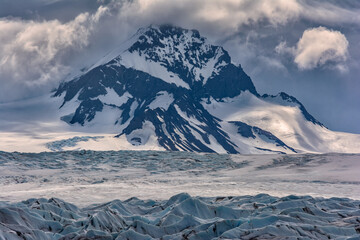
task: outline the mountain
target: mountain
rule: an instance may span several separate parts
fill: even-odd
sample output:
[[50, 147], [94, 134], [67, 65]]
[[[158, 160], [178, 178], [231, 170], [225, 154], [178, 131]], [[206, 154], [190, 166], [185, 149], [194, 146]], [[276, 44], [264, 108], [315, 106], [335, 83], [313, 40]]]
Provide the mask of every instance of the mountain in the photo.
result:
[[274, 96], [265, 94], [261, 96], [257, 91], [251, 79], [243, 70], [241, 66], [233, 63], [228, 52], [220, 46], [214, 46], [196, 30], [189, 30], [168, 25], [152, 26], [138, 30], [132, 38], [99, 61], [82, 74], [69, 81], [62, 82], [52, 97], [63, 99], [59, 110], [63, 115], [61, 119], [71, 125], [87, 128], [96, 128], [102, 125], [113, 125], [114, 136], [119, 139], [125, 139], [134, 146], [151, 147], [155, 145], [165, 150], [178, 151], [233, 153], [294, 153], [307, 151], [316, 152], [343, 151], [347, 135], [332, 132], [312, 116], [297, 99], [284, 93]]

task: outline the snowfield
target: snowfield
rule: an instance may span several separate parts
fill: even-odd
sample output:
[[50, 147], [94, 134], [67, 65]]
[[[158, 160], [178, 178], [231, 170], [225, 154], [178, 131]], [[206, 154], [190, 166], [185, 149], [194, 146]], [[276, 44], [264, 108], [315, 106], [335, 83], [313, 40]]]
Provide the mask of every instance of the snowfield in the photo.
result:
[[360, 154], [304, 154], [282, 155], [251, 155], [199, 154], [182, 152], [128, 151], [71, 151], [69, 152], [35, 153], [16, 153], [0, 152], [0, 239], [105, 239], [275, 239], [350, 239], [360, 239]]

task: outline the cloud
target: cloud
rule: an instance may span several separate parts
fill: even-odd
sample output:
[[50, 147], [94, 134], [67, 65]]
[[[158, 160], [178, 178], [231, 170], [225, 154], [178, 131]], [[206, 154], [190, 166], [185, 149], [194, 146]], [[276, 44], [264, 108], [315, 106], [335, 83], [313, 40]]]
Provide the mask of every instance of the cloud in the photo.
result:
[[295, 53], [295, 48], [292, 48], [287, 46], [287, 42], [285, 41], [283, 41], [279, 43], [275, 48], [275, 52], [279, 54], [289, 54], [294, 55]]
[[344, 34], [338, 31], [331, 30], [324, 27], [319, 27], [315, 28], [311, 28], [304, 31], [302, 37], [298, 41], [295, 47], [288, 47], [286, 42], [282, 42], [276, 46], [275, 51], [279, 54], [293, 54], [294, 62], [300, 70], [309, 70], [329, 64], [336, 67], [339, 71], [346, 71], [346, 67], [344, 64], [348, 58], [348, 49], [349, 43]]
[[[51, 87], [56, 87], [57, 83], [76, 68], [84, 61], [98, 58], [118, 45], [132, 34], [139, 28], [152, 24], [159, 24], [168, 23], [187, 28], [195, 28], [215, 42], [225, 45], [227, 40], [242, 34], [246, 36], [250, 29], [255, 29], [257, 35], [250, 40], [254, 41], [266, 34], [274, 34], [273, 31], [299, 19], [308, 19], [312, 21], [353, 23], [359, 21], [358, 7], [354, 10], [322, 1], [316, 3], [304, 0], [221, 0], [130, 0], [118, 1], [112, 0], [97, 1], [101, 6], [95, 5], [90, 9], [86, 0], [61, 1], [53, 1], [33, 0], [27, 1], [27, 6], [34, 15], [26, 15], [26, 18], [0, 18], [0, 34], [0, 45], [0, 101], [15, 99], [29, 95], [41, 88], [47, 91]], [[341, 54], [336, 50], [328, 49], [317, 61], [315, 56], [310, 57], [304, 46], [303, 51], [299, 51], [297, 61], [300, 68], [306, 69], [332, 61], [341, 62]], [[281, 63], [276, 63], [268, 60], [275, 56], [263, 56], [262, 62], [282, 68]], [[69, 21], [68, 17], [57, 19], [50, 16], [61, 16], [68, 12], [72, 12], [71, 16], [76, 16]], [[46, 5], [47, 11], [38, 11], [42, 4]], [[256, 57], [263, 54], [263, 50], [253, 55]], [[43, 18], [38, 13], [47, 15]], [[303, 36], [305, 42], [308, 34]], [[254, 44], [253, 49], [260, 48]], [[315, 59], [315, 63], [308, 60]]]
[[301, 11], [301, 6], [299, 2], [295, 0], [274, 0], [270, 2], [261, 0], [199, 0], [195, 1], [191, 0], [135, 0], [123, 5], [119, 15], [131, 19], [135, 22], [162, 23], [170, 23], [187, 27], [194, 27], [201, 28], [207, 33], [224, 34], [222, 33], [230, 34], [239, 30], [242, 26], [256, 24], [259, 22], [265, 22], [271, 25], [280, 25], [298, 17]]
[[332, 2], [321, 0], [316, 2], [308, 0], [274, 0], [270, 1], [262, 0], [224, 0], [220, 1], [216, 0], [174, 0], [170, 1], [166, 0], [134, 0], [126, 2], [120, 11], [120, 16], [126, 16], [127, 20], [131, 19], [135, 22], [161, 23], [165, 22], [188, 27], [192, 27], [203, 28], [207, 34], [229, 34], [240, 31], [247, 26], [256, 26], [260, 24], [271, 26], [277, 26], [286, 24], [292, 21], [303, 19], [321, 24], [327, 23], [340, 25], [345, 24], [360, 24], [360, 6], [347, 5], [346, 3], [341, 2]]
[[[158, 24], [169, 23], [188, 28], [198, 28], [203, 34], [216, 39], [220, 36], [227, 36], [237, 32], [242, 25], [255, 24], [261, 21], [274, 25], [283, 24], [297, 16], [300, 10], [300, 4], [295, 0], [275, 0], [271, 3], [259, 0], [225, 0], [221, 1], [211, 0], [176, 0], [172, 1], [164, 0], [135, 0], [133, 1], [106, 1], [92, 14], [87, 12], [78, 14], [73, 20], [63, 22], [58, 19], [43, 19], [35, 14], [33, 20], [27, 20], [19, 18], [0, 18], [0, 32], [5, 34], [0, 34], [0, 83], [2, 87], [0, 91], [0, 102], [28, 96], [42, 88], [47, 91], [68, 75], [74, 68], [74, 60], [90, 55], [90, 51], [97, 52], [96, 48], [107, 51], [119, 44], [139, 27], [143, 27], [151, 23]], [[34, 6], [32, 12], [37, 13], [36, 6], [41, 5], [41, 1], [33, 1]], [[54, 10], [48, 1], [47, 8]], [[60, 12], [66, 12], [63, 5]], [[68, 1], [70, 11], [72, 1]], [[27, 6], [31, 7], [31, 0]]]
[[300, 1], [302, 6], [301, 15], [304, 18], [316, 22], [320, 24], [332, 24], [341, 26], [346, 23], [347, 24], [354, 24], [358, 25], [360, 22], [360, 12], [359, 10], [360, 6], [359, 2], [355, 1], [335, 1], [323, 0], [317, 1], [307, 0]]
[[348, 46], [349, 44], [346, 38], [341, 32], [337, 31], [330, 30], [324, 27], [314, 28], [305, 30], [302, 36], [298, 42], [296, 48], [295, 53], [295, 57], [294, 61], [300, 69], [312, 69], [321, 66], [325, 65], [327, 63], [336, 63], [340, 67], [342, 63], [346, 61], [348, 57]]
[[62, 23], [58, 20], [44, 21], [26, 21], [19, 19], [0, 19], [0, 32], [5, 34], [0, 34], [0, 82], [3, 86], [1, 93], [2, 96], [11, 97], [15, 96], [6, 96], [9, 89], [5, 87], [14, 88], [22, 88], [26, 92], [29, 87], [49, 84], [57, 82], [69, 72], [69, 67], [65, 62], [69, 55], [87, 46], [89, 37], [93, 29], [99, 21], [102, 16], [106, 15], [108, 9], [105, 7], [101, 7], [93, 14], [84, 13], [79, 15], [73, 20], [66, 23]]

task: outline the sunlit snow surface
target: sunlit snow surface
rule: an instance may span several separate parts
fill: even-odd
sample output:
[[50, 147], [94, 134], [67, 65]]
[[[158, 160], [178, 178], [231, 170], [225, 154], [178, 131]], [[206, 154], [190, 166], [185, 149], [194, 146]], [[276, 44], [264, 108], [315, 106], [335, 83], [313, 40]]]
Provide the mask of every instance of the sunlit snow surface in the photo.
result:
[[[179, 152], [125, 151], [115, 152], [79, 151], [73, 152], [34, 153], [14, 153], [0, 152], [0, 239], [56, 239], [91, 238], [96, 236], [100, 239], [149, 239], [153, 238], [174, 239], [207, 239], [218, 238], [257, 239], [295, 237], [291, 239], [360, 239], [360, 155], [341, 154], [263, 155], [237, 155], [199, 154]], [[191, 195], [180, 194], [185, 191]]]

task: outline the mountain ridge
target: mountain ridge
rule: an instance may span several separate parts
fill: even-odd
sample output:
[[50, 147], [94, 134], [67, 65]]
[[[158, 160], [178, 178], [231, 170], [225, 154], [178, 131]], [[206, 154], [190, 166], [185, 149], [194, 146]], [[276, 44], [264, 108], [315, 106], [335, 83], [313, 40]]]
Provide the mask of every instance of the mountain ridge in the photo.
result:
[[[146, 145], [150, 137], [155, 137], [158, 145], [166, 150], [179, 151], [242, 153], [261, 153], [265, 152], [292, 153], [307, 151], [317, 151], [323, 140], [320, 135], [318, 143], [308, 137], [320, 133], [331, 134], [324, 125], [314, 118], [297, 99], [283, 92], [276, 95], [259, 95], [251, 79], [240, 66], [232, 63], [229, 53], [221, 47], [212, 45], [196, 30], [189, 30], [169, 25], [151, 26], [138, 31], [129, 47], [107, 62], [100, 60], [102, 64], [96, 65], [83, 74], [71, 80], [60, 84], [53, 96], [64, 98], [59, 111], [66, 105], [74, 104], [73, 111], [64, 115], [61, 119], [72, 125], [86, 126], [104, 112], [119, 113], [113, 124], [119, 129], [115, 137], [124, 137], [133, 145]], [[287, 122], [292, 122], [288, 134], [293, 137], [289, 140], [280, 130], [280, 137], [276, 128], [268, 128], [273, 124], [272, 120], [287, 114]], [[222, 111], [230, 107], [232, 113], [243, 112], [233, 120], [217, 113], [220, 109], [215, 106], [222, 106]], [[256, 119], [256, 109], [264, 105], [270, 106], [267, 111], [262, 110]], [[243, 113], [252, 102], [257, 102], [254, 110]], [[232, 103], [239, 106], [232, 109]], [[268, 117], [270, 124], [264, 124]], [[240, 102], [250, 101], [247, 105]]]

